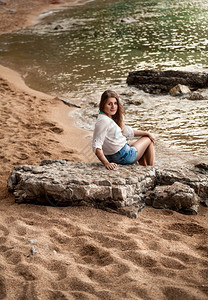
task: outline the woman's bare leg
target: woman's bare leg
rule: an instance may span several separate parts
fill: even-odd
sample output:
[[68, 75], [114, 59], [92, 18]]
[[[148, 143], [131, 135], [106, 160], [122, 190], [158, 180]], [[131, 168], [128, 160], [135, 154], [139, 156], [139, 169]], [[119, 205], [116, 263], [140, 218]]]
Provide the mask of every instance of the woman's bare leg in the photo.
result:
[[154, 166], [155, 156], [155, 154], [153, 142], [151, 142], [151, 143], [146, 150], [142, 157], [139, 161], [140, 164], [145, 166], [150, 165], [150, 166]]
[[147, 155], [148, 165], [153, 166], [154, 166], [155, 160], [155, 151], [153, 142], [152, 141], [147, 150], [147, 154], [145, 155]]
[[154, 164], [155, 157], [154, 148], [152, 141], [147, 137], [141, 137], [141, 138], [131, 144], [131, 145], [135, 146], [138, 152], [137, 156], [137, 160], [141, 165], [145, 166], [149, 165], [153, 166]]
[[147, 166], [148, 165], [146, 159], [145, 158], [145, 154], [138, 160], [139, 162], [139, 164], [143, 166]]

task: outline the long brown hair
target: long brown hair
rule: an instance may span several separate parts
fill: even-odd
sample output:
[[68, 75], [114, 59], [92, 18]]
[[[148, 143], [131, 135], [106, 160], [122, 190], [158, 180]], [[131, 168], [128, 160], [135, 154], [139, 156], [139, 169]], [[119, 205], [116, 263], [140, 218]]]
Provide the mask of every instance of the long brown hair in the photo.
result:
[[123, 117], [125, 113], [124, 109], [119, 99], [119, 97], [116, 92], [115, 92], [111, 90], [107, 90], [101, 95], [101, 99], [99, 105], [99, 110], [102, 112], [104, 112], [104, 107], [106, 103], [107, 99], [111, 98], [115, 98], [117, 100], [118, 108], [116, 114], [112, 116], [112, 118], [121, 129], [123, 129]]

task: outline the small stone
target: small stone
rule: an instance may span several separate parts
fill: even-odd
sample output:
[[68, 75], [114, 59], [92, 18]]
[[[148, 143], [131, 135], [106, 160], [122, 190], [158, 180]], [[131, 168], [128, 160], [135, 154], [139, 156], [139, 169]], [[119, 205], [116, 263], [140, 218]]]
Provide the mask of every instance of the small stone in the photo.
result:
[[60, 30], [64, 28], [60, 25], [56, 25], [58, 26], [55, 26], [54, 30]]
[[204, 100], [205, 98], [198, 92], [194, 92], [186, 99], [191, 100]]
[[190, 94], [191, 92], [191, 91], [188, 86], [183, 85], [179, 84], [177, 85], [170, 90], [169, 93], [173, 96], [181, 95], [186, 94]]
[[132, 23], [136, 22], [138, 21], [131, 17], [125, 17], [127, 18], [122, 18], [120, 21], [120, 22], [129, 24]]
[[16, 13], [16, 10], [14, 9], [8, 9], [8, 12], [12, 13]]
[[50, 251], [50, 249], [48, 245], [46, 245], [45, 249], [46, 251]]
[[31, 251], [32, 255], [35, 255], [38, 251], [38, 250], [37, 246], [33, 245], [35, 246], [32, 246]]
[[32, 239], [27, 241], [32, 244], [37, 243], [37, 240], [36, 239]]
[[53, 250], [53, 253], [56, 254], [57, 253], [56, 250]]

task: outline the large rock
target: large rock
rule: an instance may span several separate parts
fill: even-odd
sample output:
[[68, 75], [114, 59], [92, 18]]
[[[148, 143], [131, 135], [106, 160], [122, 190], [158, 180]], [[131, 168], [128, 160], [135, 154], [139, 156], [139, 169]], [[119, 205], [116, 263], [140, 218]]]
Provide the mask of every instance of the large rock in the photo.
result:
[[208, 87], [208, 74], [204, 72], [190, 72], [180, 71], [168, 70], [164, 71], [152, 70], [143, 70], [137, 71], [130, 72], [127, 78], [127, 85], [133, 85], [149, 93], [167, 93], [175, 86], [179, 84], [188, 86], [192, 90], [196, 90], [199, 88], [204, 88]]
[[[176, 182], [179, 182], [189, 186], [194, 189], [195, 193], [200, 197], [200, 202], [206, 205], [208, 198], [208, 171], [204, 170], [203, 174], [202, 175], [201, 170], [197, 165], [196, 167], [192, 169], [188, 168], [172, 169], [157, 169], [157, 185], [171, 185]], [[201, 165], [205, 166], [207, 165], [205, 164], [201, 164]]]
[[[153, 199], [153, 194], [151, 194], [151, 201], [147, 201], [148, 192], [160, 190], [162, 185], [171, 185], [178, 181], [184, 185], [188, 193], [180, 194], [180, 205], [171, 204], [169, 208], [182, 212], [189, 213], [196, 213], [199, 205], [199, 198], [203, 202], [207, 201], [208, 195], [208, 174], [201, 174], [196, 171], [200, 169], [192, 170], [187, 168], [176, 170], [168, 170], [151, 167], [143, 167], [136, 164], [128, 166], [117, 166], [117, 168], [111, 171], [104, 168], [101, 164], [93, 163], [68, 163], [65, 161], [53, 161], [47, 160], [42, 162], [40, 166], [23, 165], [15, 167], [8, 180], [8, 189], [15, 194], [16, 203], [35, 203], [52, 205], [56, 206], [79, 205], [84, 205], [91, 206], [127, 215], [130, 217], [137, 217], [138, 212], [145, 207], [145, 201], [149, 204], [155, 206]], [[176, 195], [181, 191], [181, 186], [179, 183], [171, 193], [172, 203], [178, 199]], [[168, 195], [162, 203], [160, 200], [160, 208], [167, 208]]]
[[156, 173], [155, 169], [150, 167], [146, 168], [139, 168], [135, 166], [130, 166], [124, 167], [120, 166], [110, 172], [100, 164], [94, 163], [68, 163], [65, 161], [48, 161], [43, 161], [40, 166], [33, 166], [27, 165], [15, 167], [11, 175], [8, 180], [8, 184], [9, 190], [14, 192], [15, 196], [16, 202], [21, 203], [35, 203], [66, 206], [67, 205], [86, 205], [106, 209], [110, 211], [114, 211], [125, 214], [132, 217], [136, 217], [139, 210], [141, 210], [145, 205], [143, 198], [148, 189], [152, 189], [155, 185]]
[[194, 189], [187, 185], [183, 184], [179, 182], [176, 182], [171, 185], [157, 186], [156, 186], [154, 190], [147, 193], [146, 198], [145, 200], [146, 204], [153, 206], [155, 208], [165, 208], [188, 214], [197, 214], [199, 205], [199, 198], [195, 192]]

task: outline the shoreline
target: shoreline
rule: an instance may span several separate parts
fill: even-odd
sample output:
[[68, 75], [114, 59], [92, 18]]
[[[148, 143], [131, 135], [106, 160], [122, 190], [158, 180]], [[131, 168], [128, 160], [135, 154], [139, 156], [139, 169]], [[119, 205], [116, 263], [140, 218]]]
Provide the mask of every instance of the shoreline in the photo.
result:
[[0, 35], [2, 34], [9, 33], [13, 31], [17, 30], [23, 27], [33, 26], [36, 22], [35, 21], [40, 15], [46, 11], [50, 11], [67, 7], [71, 5], [79, 5], [79, 3], [85, 3], [85, 0], [57, 0], [57, 3], [52, 3], [53, 1], [51, 0], [47, 2], [43, 0], [39, 0], [29, 1], [23, 0], [16, 1], [15, 3], [11, 0], [5, 0], [5, 5], [0, 3], [0, 14], [3, 18], [1, 19], [0, 28]]
[[[70, 159], [71, 154], [76, 153], [76, 159], [80, 159], [82, 161], [86, 161], [86, 157], [79, 153], [80, 147], [83, 147], [83, 144], [88, 143], [86, 139], [89, 134], [86, 130], [82, 129], [75, 125], [75, 119], [68, 114], [75, 109], [67, 106], [61, 101], [54, 100], [55, 97], [36, 90], [32, 89], [25, 84], [24, 80], [20, 74], [16, 71], [2, 65], [0, 65], [0, 78], [6, 81], [12, 89], [21, 93], [26, 93], [30, 96], [39, 99], [43, 98], [48, 100], [48, 106], [46, 109], [44, 118], [47, 120], [52, 121], [56, 123], [61, 126], [61, 134], [56, 134], [56, 139], [59, 143], [60, 147], [64, 148], [63, 152], [67, 155], [67, 148], [70, 148], [69, 154], [70, 152], [69, 159]], [[34, 25], [35, 20], [43, 13], [47, 10], [55, 10], [64, 8], [71, 5], [71, 4], [75, 5], [79, 3], [85, 1], [74, 0], [62, 1], [58, 4], [45, 4], [45, 1], [32, 1], [33, 4], [32, 7], [36, 11], [31, 12], [31, 7], [25, 10], [22, 17], [22, 9], [18, 10], [18, 2], [16, 7], [17, 11], [15, 14], [19, 15], [17, 17], [19, 23], [18, 28]], [[15, 28], [12, 28], [12, 25], [10, 31], [2, 32], [2, 25], [0, 25], [0, 34], [7, 33], [17, 29], [17, 23], [15, 23]], [[10, 3], [14, 5], [12, 1], [7, 2], [8, 6]], [[28, 1], [23, 0], [19, 1], [24, 3]], [[82, 141], [81, 139], [77, 137], [82, 137]], [[20, 14], [20, 20], [18, 17]]]
[[[7, 194], [7, 179], [14, 166], [20, 164], [39, 164], [42, 159], [64, 159], [70, 161], [75, 161], [79, 160], [84, 162], [88, 159], [86, 155], [79, 150], [89, 145], [89, 132], [75, 125], [76, 120], [69, 115], [75, 108], [69, 107], [60, 100], [59, 102], [54, 96], [32, 89], [25, 84], [24, 80], [18, 72], [0, 64], [0, 109], [2, 116], [2, 122], [0, 126], [0, 135], [1, 145], [0, 149], [2, 149], [0, 165], [1, 170], [0, 187], [3, 192], [3, 195]], [[29, 8], [29, 16], [25, 10], [22, 18], [21, 13], [21, 9], [17, 12], [20, 17], [19, 29], [23, 26], [32, 26], [34, 20], [43, 12], [47, 9], [54, 9], [70, 3], [77, 3], [80, 1], [66, 1], [54, 6], [43, 3], [41, 7], [31, 13]], [[0, 34], [2, 34], [2, 25], [4, 22], [0, 24]], [[23, 4], [28, 1], [22, 0], [17, 3], [23, 2]], [[9, 194], [9, 198], [14, 197]], [[23, 23], [26, 18], [28, 20]], [[17, 30], [17, 28], [12, 29]]]

